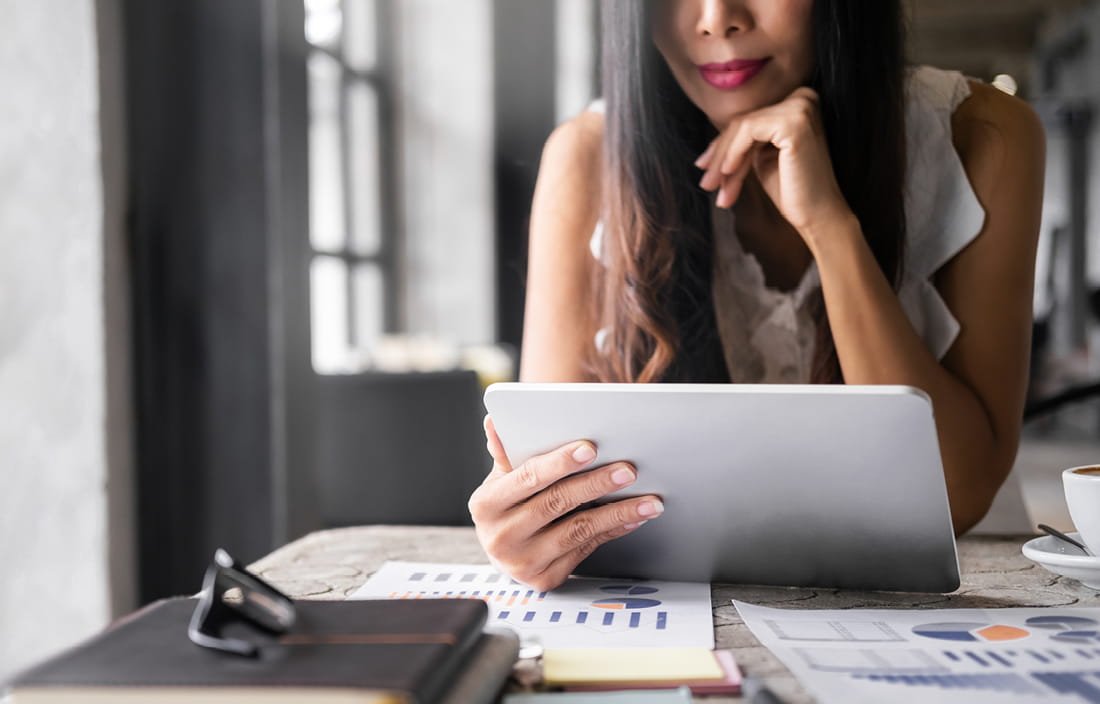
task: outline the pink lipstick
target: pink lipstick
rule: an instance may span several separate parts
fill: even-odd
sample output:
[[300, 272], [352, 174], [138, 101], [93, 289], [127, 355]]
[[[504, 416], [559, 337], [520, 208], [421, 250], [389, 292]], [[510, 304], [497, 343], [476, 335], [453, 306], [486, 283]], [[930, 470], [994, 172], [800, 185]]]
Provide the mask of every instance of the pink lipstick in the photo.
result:
[[733, 90], [748, 82], [760, 72], [768, 62], [769, 58], [747, 60], [743, 59], [733, 60], [728, 62], [703, 64], [698, 66], [701, 75], [707, 83], [721, 90]]

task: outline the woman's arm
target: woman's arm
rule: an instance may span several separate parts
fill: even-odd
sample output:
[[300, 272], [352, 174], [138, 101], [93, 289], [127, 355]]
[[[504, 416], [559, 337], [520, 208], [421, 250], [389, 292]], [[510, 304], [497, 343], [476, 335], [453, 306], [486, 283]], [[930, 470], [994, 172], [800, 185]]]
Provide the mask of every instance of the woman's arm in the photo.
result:
[[725, 207], [735, 202], [750, 171], [755, 175], [784, 218], [801, 234], [818, 265], [828, 317], [845, 382], [855, 384], [904, 384], [924, 389], [932, 398], [954, 525], [960, 534], [981, 519], [1012, 465], [1017, 448], [1028, 376], [1034, 267], [1042, 198], [1045, 146], [1042, 125], [1027, 104], [982, 84], [973, 86], [973, 95], [960, 106], [953, 119], [954, 143], [987, 217], [978, 237], [939, 271], [934, 282], [963, 329], [941, 363], [930, 353], [914, 329], [868, 247], [859, 223], [841, 196], [829, 158], [815, 92], [801, 87], [780, 103], [733, 120], [695, 163], [706, 171], [700, 186], [718, 191], [717, 204]]
[[594, 327], [588, 305], [592, 266], [598, 264], [590, 253], [589, 242], [600, 212], [600, 176], [603, 116], [589, 111], [557, 128], [548, 140], [544, 150], [533, 200], [530, 224], [527, 287], [520, 379], [526, 382], [585, 382], [582, 363], [585, 348], [593, 343]]
[[[603, 543], [629, 533], [664, 512], [659, 498], [651, 495], [628, 498], [580, 511], [579, 507], [632, 484], [636, 478], [634, 467], [623, 461], [599, 467], [596, 446], [582, 439], [512, 467], [489, 418], [484, 426], [494, 467], [468, 503], [479, 541], [494, 564], [514, 578], [542, 590], [558, 586], [583, 559]], [[529, 273], [521, 378], [525, 381], [554, 382], [583, 381], [582, 356], [586, 345], [593, 344], [592, 327], [586, 307], [590, 268], [594, 262], [588, 242], [598, 216], [601, 115], [587, 113], [555, 130], [544, 149], [531, 217]]]
[[934, 282], [962, 329], [941, 364], [931, 355], [913, 328], [874, 259], [854, 218], [826, 223], [821, 231], [808, 233], [805, 237], [818, 263], [827, 311], [845, 381], [854, 384], [907, 384], [923, 389], [932, 397], [955, 530], [961, 533], [980, 520], [1011, 468], [1017, 451], [1028, 377], [1034, 265], [1042, 201], [1045, 145], [1042, 127], [1034, 112], [1023, 102], [984, 85], [974, 85], [972, 96], [960, 106], [953, 119], [954, 141], [972, 185], [987, 215], [979, 236], [938, 272]]

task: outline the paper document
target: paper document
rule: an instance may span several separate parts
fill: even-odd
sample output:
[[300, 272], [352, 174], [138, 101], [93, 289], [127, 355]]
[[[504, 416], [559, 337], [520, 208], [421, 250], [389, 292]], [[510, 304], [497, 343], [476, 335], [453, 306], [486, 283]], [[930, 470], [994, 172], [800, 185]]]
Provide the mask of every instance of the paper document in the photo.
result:
[[699, 647], [713, 649], [714, 644], [709, 584], [697, 583], [570, 578], [559, 588], [549, 592], [539, 592], [518, 583], [487, 565], [386, 562], [350, 599], [474, 598], [484, 600], [489, 606], [489, 625], [508, 625], [526, 638], [537, 637], [545, 648]]
[[754, 635], [790, 669], [812, 696], [823, 704], [860, 702], [1002, 704], [1041, 702], [1100, 703], [1100, 608], [1024, 608], [932, 610], [789, 610], [755, 606], [734, 600], [734, 604]]

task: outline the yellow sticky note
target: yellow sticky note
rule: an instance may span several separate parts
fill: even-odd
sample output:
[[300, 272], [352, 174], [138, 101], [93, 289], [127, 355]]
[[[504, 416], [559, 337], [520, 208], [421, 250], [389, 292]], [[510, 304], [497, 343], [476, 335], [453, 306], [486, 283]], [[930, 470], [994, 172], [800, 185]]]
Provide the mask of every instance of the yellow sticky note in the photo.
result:
[[553, 686], [580, 684], [620, 683], [625, 684], [686, 684], [724, 680], [724, 674], [712, 651], [704, 648], [629, 648], [623, 649], [549, 649], [543, 655], [543, 678], [546, 684]]

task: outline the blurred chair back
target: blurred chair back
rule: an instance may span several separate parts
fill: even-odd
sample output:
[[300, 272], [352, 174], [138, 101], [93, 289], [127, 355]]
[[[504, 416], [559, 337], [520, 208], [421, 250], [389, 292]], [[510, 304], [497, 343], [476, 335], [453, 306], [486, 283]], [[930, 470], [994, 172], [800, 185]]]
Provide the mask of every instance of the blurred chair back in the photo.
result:
[[327, 527], [366, 524], [470, 525], [466, 503], [470, 494], [482, 480], [491, 466], [481, 426], [484, 411], [477, 374], [466, 370], [441, 372], [373, 373], [318, 377], [317, 457], [318, 505], [320, 521]]

